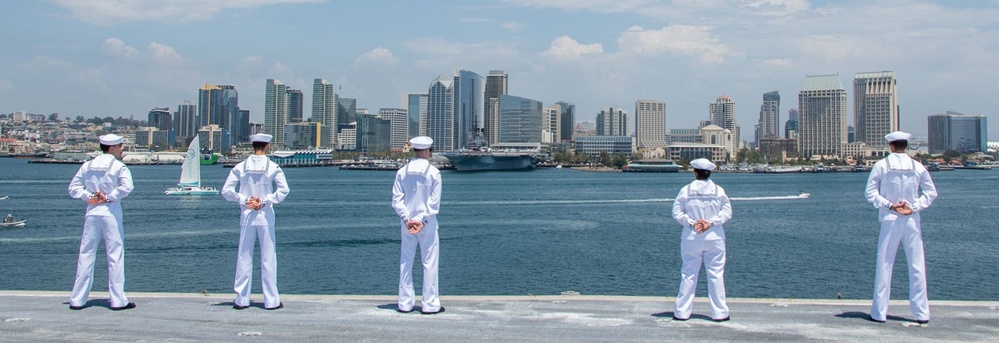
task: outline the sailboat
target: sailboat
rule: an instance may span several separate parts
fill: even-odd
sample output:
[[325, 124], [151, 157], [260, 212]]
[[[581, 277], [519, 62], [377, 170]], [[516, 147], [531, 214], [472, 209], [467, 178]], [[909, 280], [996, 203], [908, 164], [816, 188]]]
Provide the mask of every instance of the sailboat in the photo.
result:
[[182, 167], [180, 179], [176, 187], [169, 188], [163, 193], [167, 195], [218, 195], [220, 191], [213, 187], [203, 187], [201, 184], [200, 161], [200, 150], [199, 137], [195, 136], [188, 148]]

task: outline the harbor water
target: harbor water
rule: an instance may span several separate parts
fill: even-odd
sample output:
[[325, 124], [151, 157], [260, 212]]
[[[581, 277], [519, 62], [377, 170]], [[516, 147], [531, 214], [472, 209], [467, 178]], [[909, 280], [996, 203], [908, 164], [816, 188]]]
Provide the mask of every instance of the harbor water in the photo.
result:
[[[566, 291], [605, 295], [675, 296], [680, 278], [679, 225], [670, 216], [671, 198], [694, 177], [688, 173], [593, 173], [564, 169], [539, 169], [534, 171], [461, 173], [444, 171], [440, 224], [440, 290], [442, 295], [551, 295]], [[733, 198], [734, 218], [726, 225], [728, 257], [725, 279], [728, 297], [867, 299], [872, 295], [878, 230], [877, 211], [862, 196], [868, 173], [826, 173], [822, 174], [716, 174], [711, 177]], [[282, 294], [397, 294], [400, 228], [390, 204], [393, 171], [351, 171], [325, 167], [284, 169], [292, 191], [285, 202], [276, 206], [278, 282]], [[178, 181], [180, 166], [132, 166], [135, 190], [124, 202], [126, 291], [232, 293], [238, 235], [238, 206], [217, 196], [179, 197], [162, 195]], [[28, 164], [25, 159], [0, 159], [0, 194], [11, 198], [0, 201], [0, 212], [29, 220], [26, 227], [0, 229], [0, 290], [71, 290], [86, 204], [68, 197], [66, 188], [78, 165]], [[951, 171], [932, 173], [941, 197], [922, 216], [930, 300], [999, 300], [999, 206], [995, 194], [999, 180], [997, 171]], [[904, 252], [899, 252], [894, 275], [892, 298], [906, 300], [908, 292]], [[202, 166], [203, 183], [220, 188], [229, 170], [218, 165]], [[106, 259], [98, 254], [95, 290], [106, 290]], [[254, 273], [254, 292], [259, 294], [259, 273]], [[698, 295], [706, 295], [702, 272]], [[803, 192], [812, 194], [806, 199], [795, 197]], [[414, 276], [419, 291], [420, 271]]]

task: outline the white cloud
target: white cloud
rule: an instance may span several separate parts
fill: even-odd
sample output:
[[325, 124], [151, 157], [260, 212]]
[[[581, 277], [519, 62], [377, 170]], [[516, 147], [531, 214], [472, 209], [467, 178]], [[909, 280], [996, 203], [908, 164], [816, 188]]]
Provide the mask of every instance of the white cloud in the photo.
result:
[[720, 39], [709, 32], [710, 28], [705, 26], [671, 25], [658, 30], [647, 30], [637, 26], [633, 26], [621, 34], [617, 40], [621, 52], [626, 54], [649, 55], [655, 56], [666, 52], [683, 55], [695, 56], [704, 62], [716, 63], [723, 62], [726, 56], [739, 56], [720, 41]]
[[590, 54], [599, 54], [603, 52], [602, 44], [598, 43], [590, 44], [582, 44], [568, 36], [564, 35], [556, 38], [551, 42], [549, 49], [541, 53], [541, 55], [557, 59], [571, 59]]
[[743, 7], [752, 9], [758, 12], [756, 14], [775, 16], [783, 16], [807, 10], [809, 7], [807, 0], [744, 0]]
[[391, 51], [383, 47], [377, 47], [355, 58], [354, 62], [354, 66], [368, 63], [386, 65], [396, 65], [399, 60]]
[[790, 59], [784, 58], [780, 58], [782, 59], [768, 59], [761, 61], [764, 66], [778, 67], [782, 68], [786, 68], [791, 66], [792, 62]]
[[139, 54], [139, 51], [137, 49], [126, 44], [121, 40], [117, 38], [112, 37], [105, 40], [102, 46], [102, 50], [109, 54], [125, 58], [130, 58], [135, 56]]
[[526, 24], [520, 22], [512, 21], [508, 21], [510, 22], [505, 22], [500, 26], [503, 28], [507, 30], [514, 31], [520, 30], [526, 27]]
[[6, 91], [13, 90], [14, 86], [12, 82], [8, 80], [2, 79], [0, 79], [0, 91]]
[[151, 60], [158, 63], [177, 63], [183, 61], [183, 56], [176, 52], [174, 48], [170, 46], [155, 42], [151, 42], [148, 47], [147, 53]]
[[249, 9], [269, 5], [293, 3], [310, 3], [319, 2], [324, 0], [213, 0], [209, 1], [199, 0], [56, 0], [57, 4], [70, 11], [73, 16], [82, 21], [97, 25], [108, 26], [129, 22], [146, 21], [158, 21], [171, 23], [200, 21], [212, 18], [217, 12], [228, 9]]

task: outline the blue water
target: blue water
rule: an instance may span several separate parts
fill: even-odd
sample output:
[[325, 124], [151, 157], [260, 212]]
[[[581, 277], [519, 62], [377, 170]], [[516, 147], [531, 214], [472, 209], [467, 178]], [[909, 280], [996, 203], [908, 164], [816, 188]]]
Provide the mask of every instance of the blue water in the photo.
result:
[[[592, 173], [561, 169], [542, 169], [526, 172], [443, 173], [440, 288], [444, 295], [539, 295], [571, 290], [584, 294], [675, 296], [679, 279], [679, 225], [669, 217], [670, 200], [692, 174]], [[827, 174], [717, 174], [712, 177], [734, 198], [734, 218], [726, 225], [728, 250], [726, 286], [729, 297], [836, 298], [868, 299], [873, 289], [875, 250], [879, 227], [875, 210], [862, 196], [867, 173], [831, 173]], [[343, 171], [332, 168], [285, 169], [292, 192], [277, 208], [278, 285], [282, 293], [344, 294], [393, 294], [397, 293], [399, 234], [397, 219], [389, 203], [393, 172]], [[161, 192], [176, 183], [180, 166], [132, 166], [136, 190], [124, 200], [127, 291], [231, 293], [238, 237], [238, 207], [218, 197], [166, 197]], [[71, 290], [85, 205], [67, 196], [66, 185], [79, 166], [32, 164], [20, 159], [0, 159], [0, 193], [11, 197], [0, 203], [0, 212], [30, 219], [27, 228], [0, 229], [0, 290]], [[999, 300], [999, 218], [995, 196], [999, 171], [951, 171], [932, 174], [942, 196], [922, 214], [930, 299]], [[900, 251], [893, 286], [893, 299], [907, 299], [907, 271]], [[206, 183], [220, 188], [229, 169], [218, 166], [204, 166], [201, 172]], [[106, 265], [99, 254], [95, 290], [106, 290]], [[810, 199], [767, 199], [798, 194], [802, 192], [812, 193]], [[698, 294], [706, 294], [703, 280]]]

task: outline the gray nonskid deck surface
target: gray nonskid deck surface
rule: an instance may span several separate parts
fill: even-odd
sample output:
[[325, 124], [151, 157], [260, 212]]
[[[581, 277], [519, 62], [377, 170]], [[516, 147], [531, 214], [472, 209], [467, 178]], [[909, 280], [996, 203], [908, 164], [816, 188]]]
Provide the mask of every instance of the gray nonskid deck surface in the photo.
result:
[[0, 291], [0, 341], [95, 341], [247, 342], [282, 341], [425, 341], [448, 342], [490, 341], [600, 342], [609, 341], [862, 341], [908, 342], [919, 341], [999, 341], [999, 302], [931, 302], [932, 320], [928, 325], [913, 324], [907, 301], [892, 301], [889, 322], [882, 324], [866, 320], [869, 302], [856, 300], [729, 299], [733, 321], [718, 323], [709, 320], [706, 299], [697, 299], [693, 318], [684, 322], [672, 321], [672, 298], [597, 296], [463, 296], [441, 297], [447, 312], [438, 315], [402, 314], [395, 312], [395, 296], [335, 296], [281, 295], [286, 308], [274, 311], [264, 310], [258, 296], [248, 310], [234, 310], [229, 295], [129, 293], [130, 300], [138, 303], [138, 308], [119, 312], [109, 311], [106, 294], [94, 293], [88, 307], [79, 311], [68, 310], [66, 292]]

